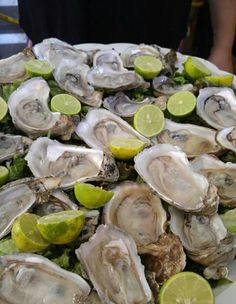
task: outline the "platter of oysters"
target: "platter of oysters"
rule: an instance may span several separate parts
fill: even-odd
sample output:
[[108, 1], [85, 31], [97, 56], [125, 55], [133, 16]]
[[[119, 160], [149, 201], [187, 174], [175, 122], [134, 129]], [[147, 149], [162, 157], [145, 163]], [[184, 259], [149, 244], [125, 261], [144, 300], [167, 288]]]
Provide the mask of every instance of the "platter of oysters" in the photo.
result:
[[[154, 45], [137, 45], [125, 43], [105, 45], [101, 44], [83, 44], [73, 46], [54, 38], [50, 38], [9, 58], [0, 60], [0, 99], [6, 103], [7, 110], [0, 123], [0, 303], [13, 304], [23, 303], [68, 304], [139, 304], [156, 303], [165, 304], [159, 294], [177, 274], [194, 272], [202, 277], [212, 288], [215, 295], [211, 301], [202, 302], [195, 299], [169, 303], [210, 304], [225, 299], [221, 296], [231, 288], [236, 280], [235, 244], [236, 220], [236, 78], [203, 59], [188, 56]], [[187, 113], [178, 115], [168, 107], [171, 98], [180, 93], [191, 93], [195, 101], [193, 109]], [[81, 105], [79, 112], [68, 115], [65, 111], [55, 111], [50, 103], [59, 95], [73, 96]], [[160, 123], [157, 131], [151, 136], [142, 131], [142, 125], [155, 126], [155, 121], [149, 122], [152, 112], [140, 117], [147, 110], [159, 111]], [[151, 76], [151, 72], [137, 66], [140, 57], [148, 68], [149, 59], [159, 63], [159, 70]], [[40, 62], [51, 67], [50, 74], [40, 73]], [[30, 61], [39, 67], [37, 71], [29, 71], [26, 67]], [[112, 147], [117, 140], [125, 145]], [[136, 150], [132, 144], [139, 143], [141, 148]], [[178, 100], [179, 106], [187, 100]]]

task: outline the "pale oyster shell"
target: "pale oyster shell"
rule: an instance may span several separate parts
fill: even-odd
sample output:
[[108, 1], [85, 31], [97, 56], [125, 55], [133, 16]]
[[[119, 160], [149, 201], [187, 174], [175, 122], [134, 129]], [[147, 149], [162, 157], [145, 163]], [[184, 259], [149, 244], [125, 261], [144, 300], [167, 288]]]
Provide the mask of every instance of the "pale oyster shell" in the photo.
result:
[[216, 137], [216, 141], [223, 147], [232, 151], [236, 153], [236, 126], [232, 126], [234, 127], [226, 128], [222, 129], [222, 130], [217, 132]]

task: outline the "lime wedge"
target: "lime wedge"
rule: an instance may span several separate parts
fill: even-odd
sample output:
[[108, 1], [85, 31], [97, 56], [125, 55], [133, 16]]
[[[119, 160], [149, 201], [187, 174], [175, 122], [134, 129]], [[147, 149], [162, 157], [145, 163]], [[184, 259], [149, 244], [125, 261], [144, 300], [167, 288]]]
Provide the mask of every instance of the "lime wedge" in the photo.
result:
[[37, 224], [38, 229], [44, 239], [53, 244], [66, 244], [71, 242], [79, 235], [83, 228], [85, 219], [83, 211], [73, 210], [68, 211], [64, 211], [47, 215], [42, 217], [38, 219]]
[[146, 55], [142, 56], [139, 56], [135, 58], [134, 63], [134, 67], [135, 71], [146, 79], [152, 79], [158, 75], [163, 68], [162, 62], [158, 59], [154, 57]]
[[107, 191], [99, 187], [95, 187], [94, 185], [86, 183], [82, 183], [76, 182], [74, 187], [74, 191], [76, 199], [80, 202], [79, 203], [89, 209], [93, 209], [102, 207], [103, 206], [112, 198], [113, 194], [113, 192], [109, 191]]
[[190, 77], [193, 79], [197, 79], [202, 78], [206, 76], [211, 75], [211, 71], [200, 61], [197, 59], [193, 57], [188, 57], [188, 58], [184, 64], [184, 69], [185, 71], [188, 75]]
[[231, 210], [230, 210], [225, 213], [221, 215], [222, 220], [229, 233], [234, 234], [236, 234], [236, 208]]
[[0, 166], [0, 186], [4, 185], [7, 181], [9, 176], [9, 171], [6, 167], [2, 166]]
[[32, 59], [25, 63], [25, 69], [27, 73], [30, 77], [42, 76], [43, 78], [48, 79], [51, 77], [53, 69], [50, 64], [46, 61], [42, 61], [37, 59]]
[[197, 274], [192, 272], [182, 272], [173, 276], [165, 282], [160, 291], [159, 298], [160, 304], [175, 304], [179, 303], [184, 304], [214, 304], [214, 296], [211, 288], [208, 282], [204, 278]]
[[232, 84], [234, 77], [232, 74], [227, 74], [229, 75], [221, 75], [213, 76], [215, 75], [210, 76], [206, 76], [205, 79], [210, 85], [215, 86], [232, 86]]
[[167, 105], [167, 109], [171, 115], [178, 117], [182, 117], [191, 114], [194, 110], [196, 106], [196, 98], [194, 94], [188, 91], [181, 91], [172, 95], [168, 100]]
[[55, 95], [51, 100], [51, 110], [54, 112], [59, 112], [63, 114], [70, 115], [75, 115], [79, 113], [81, 109], [81, 105], [80, 101], [73, 96], [68, 94], [57, 94], [59, 95]]
[[144, 105], [143, 107], [139, 108], [137, 112], [135, 113], [133, 122], [134, 126], [134, 127], [138, 132], [147, 137], [151, 137], [156, 135], [161, 132], [164, 127], [165, 120], [164, 119], [164, 115], [163, 113], [158, 106], [152, 105]]
[[3, 120], [6, 115], [8, 111], [8, 106], [5, 100], [1, 97], [0, 98], [0, 121]]
[[114, 157], [118, 159], [125, 160], [131, 159], [135, 156], [141, 151], [142, 151], [145, 145], [143, 142], [137, 139], [133, 138], [134, 139], [126, 138], [114, 138], [109, 144], [109, 148]]
[[15, 242], [16, 246], [20, 251], [29, 252], [39, 252], [44, 250], [50, 245], [47, 241], [43, 239], [37, 228], [37, 220], [40, 218], [36, 214], [25, 213], [23, 214], [17, 218], [13, 225], [12, 230], [12, 238]]

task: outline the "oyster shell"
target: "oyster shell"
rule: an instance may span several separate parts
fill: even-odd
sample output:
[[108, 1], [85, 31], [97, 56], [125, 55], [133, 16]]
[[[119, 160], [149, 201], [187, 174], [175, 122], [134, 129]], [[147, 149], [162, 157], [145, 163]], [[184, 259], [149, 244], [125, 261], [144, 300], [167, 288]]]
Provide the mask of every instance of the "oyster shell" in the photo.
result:
[[49, 39], [45, 39], [40, 43], [34, 45], [33, 50], [34, 53], [37, 58], [41, 60], [45, 60], [49, 62], [54, 69], [58, 64], [59, 64], [61, 60], [66, 59], [70, 59], [75, 61], [86, 62], [87, 62], [88, 58], [86, 52], [77, 49], [71, 45], [67, 43], [56, 38], [47, 38]]
[[17, 54], [9, 57], [5, 59], [0, 60], [0, 84], [9, 83], [11, 83], [18, 79], [22, 80], [27, 78], [27, 77], [24, 66], [26, 62], [34, 58], [34, 57], [32, 53], [29, 49], [25, 49], [24, 51]]
[[22, 136], [18, 135], [6, 134], [0, 132], [0, 162], [11, 159], [12, 158], [16, 155], [17, 155], [21, 156], [26, 154], [27, 153], [29, 148], [32, 143], [32, 139]]
[[114, 96], [110, 96], [104, 99], [103, 104], [104, 107], [120, 117], [133, 117], [136, 111], [141, 107], [146, 104], [149, 104], [154, 102], [155, 101], [154, 97], [153, 99], [149, 98], [146, 98], [142, 101], [134, 101], [132, 100], [126, 95], [122, 92], [117, 92]]
[[10, 95], [8, 102], [9, 110], [14, 124], [21, 130], [27, 134], [30, 138], [36, 138], [40, 136], [45, 135], [50, 131], [52, 135], [60, 135], [64, 139], [70, 139], [71, 135], [74, 131], [74, 123], [71, 117], [55, 112], [51, 112], [48, 106], [49, 91], [50, 91], [49, 87], [47, 83], [43, 78], [39, 77], [35, 77], [21, 84], [19, 88]]
[[157, 241], [159, 237], [165, 230], [165, 225], [167, 218], [166, 213], [158, 196], [152, 193], [149, 187], [145, 184], [141, 185], [133, 182], [124, 182], [115, 188], [113, 198], [105, 205], [104, 212], [104, 220], [105, 224], [111, 224], [115, 225], [132, 236], [135, 241], [137, 246], [144, 246]]
[[85, 268], [93, 285], [102, 301], [102, 303], [126, 303], [133, 304], [137, 303], [142, 304], [146, 304], [151, 300], [152, 295], [144, 274], [144, 269], [139, 258], [134, 240], [129, 235], [112, 225], [100, 225], [95, 234], [88, 242], [81, 245], [76, 251], [76, 255]]
[[236, 98], [233, 90], [229, 88], [211, 87], [201, 89], [199, 95], [197, 99], [197, 108], [196, 106], [197, 113], [201, 118], [207, 122], [207, 124], [211, 126], [216, 129], [221, 129], [229, 127], [236, 125]]
[[178, 236], [170, 234], [164, 233], [159, 238], [157, 242], [149, 245], [138, 247], [139, 254], [141, 254], [141, 259], [145, 267], [145, 271], [150, 271], [155, 273], [155, 278], [158, 283], [162, 283], [167, 280], [171, 276], [184, 270], [186, 263], [186, 256], [181, 242]]
[[143, 44], [139, 44], [141, 45], [137, 45], [131, 46], [122, 51], [120, 55], [121, 58], [125, 67], [129, 68], [133, 68], [134, 66], [134, 61], [137, 56], [141, 56], [146, 55], [152, 56], [157, 58], [162, 59], [162, 56], [159, 49], [155, 48], [155, 47]]
[[176, 82], [166, 76], [162, 75], [154, 78], [152, 84], [154, 89], [158, 94], [159, 95], [172, 95], [180, 91], [193, 91], [193, 89], [194, 89], [192, 84], [186, 84], [182, 85], [176, 84]]
[[109, 152], [109, 143], [112, 139], [116, 137], [131, 138], [135, 138], [143, 141], [146, 145], [150, 145], [150, 141], [146, 138], [133, 129], [128, 123], [116, 115], [104, 109], [91, 109], [88, 113], [83, 121], [79, 123], [76, 130], [76, 134], [89, 146], [93, 148], [100, 149], [104, 151]]
[[[54, 77], [60, 87], [68, 92], [69, 92], [78, 97], [81, 101], [91, 106], [100, 107], [102, 102], [102, 97], [101, 99], [102, 94], [95, 94], [94, 88], [88, 84], [87, 79], [87, 74], [89, 70], [89, 66], [79, 61], [68, 59], [62, 59], [55, 69], [54, 73]], [[79, 97], [85, 97], [81, 100]]]
[[236, 207], [236, 164], [229, 162], [225, 163], [213, 156], [207, 155], [206, 154], [195, 158], [191, 163], [191, 166], [193, 170], [203, 175], [212, 183], [216, 186], [218, 190], [218, 194], [220, 198], [220, 203], [230, 207]]
[[41, 256], [34, 254], [20, 254], [0, 256], [0, 303], [16, 304], [20, 303], [29, 304], [36, 304], [40, 303], [49, 304], [65, 304], [78, 303], [85, 304], [90, 291], [90, 288], [88, 284], [83, 278], [78, 275], [63, 269], [47, 259]]
[[218, 145], [216, 141], [215, 142], [216, 131], [211, 129], [191, 124], [184, 124], [176, 123], [168, 119], [165, 119], [165, 123], [164, 130], [159, 134], [158, 134], [156, 138], [158, 143], [164, 144], [167, 143], [178, 146], [185, 152], [188, 157], [194, 157], [200, 155], [204, 153], [213, 153], [217, 154], [217, 153], [221, 152], [222, 148]]
[[217, 211], [219, 200], [216, 187], [208, 182], [206, 178], [202, 175], [194, 172], [191, 168], [186, 156], [178, 147], [168, 144], [160, 144], [144, 150], [134, 158], [135, 164], [135, 169], [144, 180], [152, 188], [159, 194], [161, 198], [170, 204], [180, 209], [191, 212], [205, 214], [213, 214]]
[[52, 140], [46, 137], [41, 137], [34, 141], [30, 148], [28, 153], [25, 158], [28, 163], [28, 165], [35, 177], [52, 176], [58, 176], [62, 177], [61, 188], [72, 188], [76, 181], [89, 181], [94, 180], [115, 181], [118, 179], [119, 173], [114, 160], [111, 156], [105, 154], [100, 150], [91, 149], [79, 146], [62, 144], [55, 140]]
[[232, 151], [236, 153], [236, 126], [228, 128], [221, 129], [223, 130], [217, 132], [216, 137], [216, 141], [223, 147]]
[[[229, 261], [234, 259], [236, 252], [234, 246], [233, 236], [229, 236], [225, 227], [219, 215], [215, 214], [209, 218], [209, 216], [195, 215], [189, 213], [185, 213], [170, 206], [169, 210], [171, 215], [170, 226], [173, 233], [179, 236], [182, 243], [187, 252], [188, 256], [193, 260], [207, 267], [204, 273], [208, 278], [218, 279], [227, 275], [226, 266]], [[211, 278], [207, 275], [211, 274]]]
[[94, 56], [93, 63], [93, 68], [88, 72], [87, 77], [88, 82], [94, 87], [99, 89], [114, 90], [114, 91], [119, 90], [135, 88], [142, 86], [148, 87], [150, 85], [144, 81], [142, 77], [137, 74], [133, 71], [130, 71], [124, 68], [121, 60], [118, 53], [112, 50], [108, 51], [101, 51], [97, 52]]
[[59, 187], [61, 180], [59, 177], [50, 177], [46, 178], [33, 178], [21, 179], [11, 183], [9, 183], [4, 186], [0, 188], [0, 239], [6, 235], [10, 232], [12, 224], [17, 217], [25, 212], [31, 208], [36, 202], [41, 203], [47, 201], [49, 196], [51, 192]]

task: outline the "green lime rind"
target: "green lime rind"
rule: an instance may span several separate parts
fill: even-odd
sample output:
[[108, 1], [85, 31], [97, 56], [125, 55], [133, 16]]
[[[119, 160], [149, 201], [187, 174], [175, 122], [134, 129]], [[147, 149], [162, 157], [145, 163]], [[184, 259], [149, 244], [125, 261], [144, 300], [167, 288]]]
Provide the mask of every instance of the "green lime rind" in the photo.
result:
[[159, 300], [160, 304], [188, 303], [207, 304], [214, 304], [215, 302], [213, 293], [211, 287], [208, 282], [204, 278], [197, 274], [193, 272], [182, 272], [177, 274], [176, 274], [171, 277], [165, 282], [160, 291]]
[[45, 79], [49, 79], [52, 75], [53, 69], [49, 62], [41, 60], [36, 59], [32, 59], [25, 63], [25, 69], [27, 74], [31, 77], [35, 77], [40, 76], [44, 78]]
[[2, 121], [5, 117], [8, 111], [8, 106], [5, 100], [1, 97], [0, 98], [0, 121]]
[[162, 62], [159, 59], [152, 56], [145, 55], [143, 56], [139, 56], [135, 58], [134, 63], [134, 68], [135, 72], [142, 76], [146, 79], [152, 79], [156, 77], [161, 71], [163, 68]]
[[223, 222], [226, 228], [230, 234], [236, 234], [236, 208], [231, 210], [230, 210], [225, 213], [221, 215], [220, 215]]
[[189, 56], [183, 65], [184, 66], [184, 70], [189, 77], [195, 80], [207, 76], [211, 75], [211, 72], [201, 61], [194, 57]]
[[234, 76], [235, 75], [229, 74], [225, 75], [218, 75], [206, 76], [204, 79], [207, 81], [209, 85], [216, 86], [224, 86], [231, 87], [233, 82]]
[[74, 191], [76, 199], [78, 200], [80, 204], [89, 209], [94, 209], [99, 208], [103, 206], [112, 198], [113, 194], [113, 192], [109, 191], [107, 191], [99, 187], [97, 187], [91, 184], [86, 183], [82, 183], [76, 182], [74, 187]]
[[109, 144], [109, 148], [113, 156], [118, 159], [125, 160], [131, 159], [144, 149], [145, 145], [145, 143], [140, 140], [133, 138], [132, 139], [128, 138], [114, 138]]
[[196, 106], [196, 98], [194, 94], [188, 91], [180, 91], [170, 96], [170, 97], [167, 102], [167, 109], [170, 114], [176, 117], [183, 117], [191, 114], [194, 110]]
[[12, 234], [12, 238], [15, 242], [16, 246], [17, 247], [19, 251], [28, 252], [40, 252], [46, 249], [49, 245], [49, 243], [42, 237], [37, 228], [37, 221], [39, 217], [37, 215], [29, 213], [24, 213], [16, 219], [13, 225], [11, 233]]
[[53, 244], [59, 244], [57, 245], [67, 244], [71, 242], [79, 235], [83, 228], [85, 219], [84, 212], [77, 210], [70, 210], [68, 211], [64, 211], [51, 214], [42, 217], [38, 219], [37, 223], [37, 227], [40, 233], [44, 239]]
[[8, 168], [4, 167], [5, 166], [0, 166], [0, 186], [4, 185], [8, 180], [9, 176], [9, 172]]
[[70, 115], [74, 115], [78, 114], [81, 110], [81, 105], [80, 101], [73, 96], [68, 94], [57, 94], [59, 95], [55, 95], [51, 100], [51, 110], [54, 112], [59, 112], [63, 114]]

